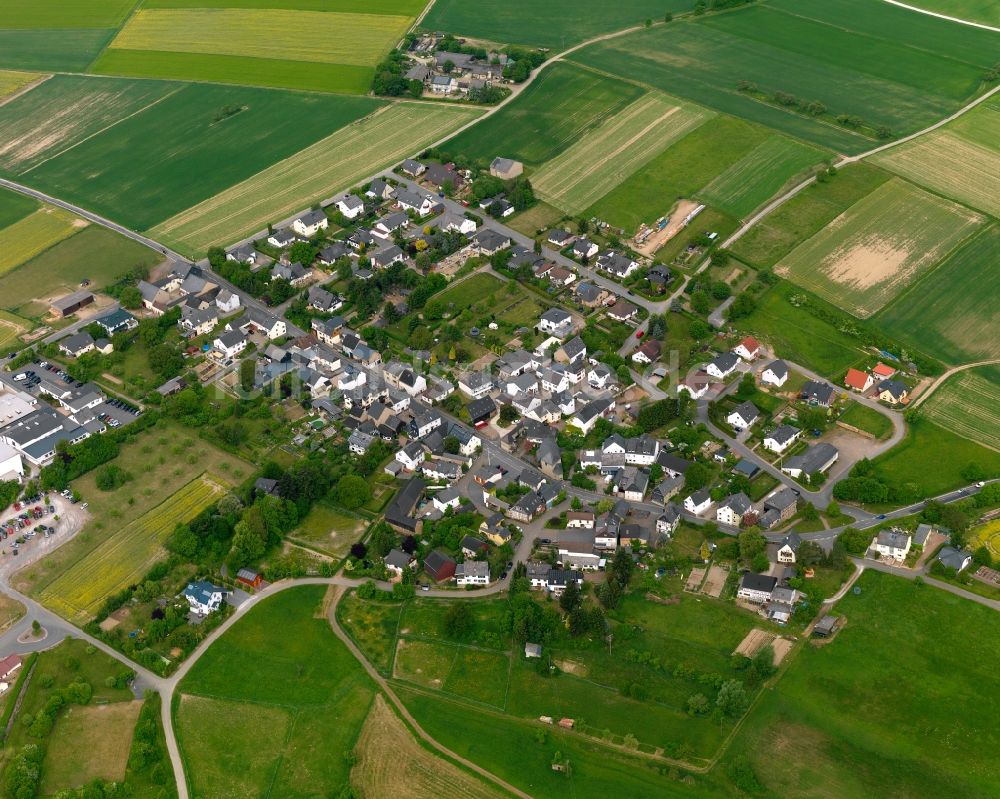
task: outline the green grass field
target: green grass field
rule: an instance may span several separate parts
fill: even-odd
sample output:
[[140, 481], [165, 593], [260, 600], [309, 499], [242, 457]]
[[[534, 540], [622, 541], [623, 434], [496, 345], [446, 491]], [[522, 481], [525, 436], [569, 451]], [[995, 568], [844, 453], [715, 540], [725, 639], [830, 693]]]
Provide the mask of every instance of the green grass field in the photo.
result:
[[774, 136], [763, 141], [746, 156], [720, 174], [710, 183], [698, 192], [698, 196], [706, 202], [737, 218], [744, 218], [774, 195], [794, 176], [822, 162], [825, 153], [815, 148], [782, 136]]
[[80, 231], [87, 223], [68, 212], [54, 207], [45, 206], [11, 225], [0, 230], [0, 277], [13, 270], [56, 244]]
[[125, 18], [136, 4], [136, 0], [74, 0], [70, 2], [40, 3], [35, 0], [4, 0], [0, 13], [0, 28], [9, 29], [108, 28], [116, 27], [124, 22]]
[[386, 676], [391, 674], [395, 650], [397, 630], [403, 607], [401, 603], [388, 603], [360, 600], [354, 591], [343, 597], [337, 607], [337, 617], [340, 624], [379, 672]]
[[90, 280], [92, 290], [100, 289], [137, 265], [152, 266], [162, 260], [156, 252], [127, 238], [120, 236], [101, 226], [90, 225], [77, 233], [0, 277], [0, 302], [10, 310], [22, 308], [37, 298], [63, 295], [77, 289], [82, 279]]
[[278, 8], [311, 11], [328, 11], [417, 16], [425, 5], [425, 0], [337, 0], [336, 7], [332, 10], [330, 0], [144, 0], [142, 8], [218, 8], [273, 9]]
[[890, 177], [887, 173], [864, 163], [857, 163], [844, 168], [826, 182], [815, 182], [762, 219], [732, 245], [731, 249], [738, 258], [758, 266], [771, 267], [796, 246], [817, 233], [846, 209], [869, 194]]
[[684, 103], [678, 104], [671, 98], [654, 92], [644, 95], [596, 128], [590, 131], [556, 157], [546, 163], [533, 177], [533, 185], [539, 196], [554, 205], [574, 214], [582, 212], [632, 174], [639, 170], [671, 144], [697, 128], [714, 114], [704, 109]]
[[[875, 146], [876, 140], [835, 124], [838, 114], [857, 115], [873, 126], [886, 126], [897, 135], [917, 130], [953, 112], [980, 87], [981, 74], [996, 61], [994, 35], [889, 6], [856, 0], [808, 1], [772, 0], [729, 13], [704, 16], [594, 44], [570, 56], [573, 60], [608, 72], [633, 78], [707, 106], [774, 127], [779, 130], [842, 152], [860, 152]], [[736, 89], [740, 80], [750, 81], [766, 94], [781, 92], [825, 105], [828, 114], [817, 119], [760, 100]], [[952, 52], [963, 52], [962, 60], [953, 59]]]
[[504, 281], [489, 273], [477, 273], [448, 288], [436, 295], [435, 300], [441, 303], [455, 315], [488, 297], [504, 286]]
[[[332, 97], [249, 88], [188, 84], [175, 88], [162, 101], [129, 119], [118, 118], [113, 127], [34, 167], [24, 180], [63, 198], [78, 203], [138, 230], [147, 228], [246, 179], [281, 160], [297, 154], [323, 137], [372, 111], [379, 103], [367, 98]], [[7, 112], [12, 113], [17, 101], [0, 108], [0, 131]], [[31, 92], [18, 100], [30, 100]], [[145, 165], [139, 172], [136, 163]]]
[[1000, 227], [994, 224], [969, 241], [947, 259], [924, 280], [916, 284], [877, 314], [873, 319], [886, 331], [900, 340], [946, 362], [955, 364], [1000, 356], [1000, 338], [994, 335], [984, 335], [984, 331], [995, 330], [1000, 321], [1000, 288], [996, 280], [996, 255], [1000, 250]]
[[889, 437], [893, 428], [891, 421], [882, 413], [870, 407], [857, 402], [852, 402], [844, 413], [840, 416], [839, 421], [857, 428], [870, 434], [876, 439], [881, 440]]
[[[985, 688], [993, 682], [990, 653], [1000, 644], [1000, 619], [994, 611], [931, 587], [868, 571], [859, 579], [860, 595], [849, 594], [835, 609], [846, 618], [846, 625], [832, 642], [821, 647], [805, 646], [782, 679], [750, 715], [728, 757], [747, 756], [764, 788], [760, 795], [800, 799], [864, 799], [878, 794], [902, 797], [948, 796], [957, 799], [973, 799], [996, 792], [990, 764], [995, 756], [995, 736], [982, 736], [982, 729], [991, 729], [998, 710], [997, 696]], [[927, 758], [928, 740], [933, 739], [935, 757]], [[874, 670], [883, 676], [877, 680], [869, 679]], [[947, 736], [933, 733], [947, 728]]]
[[20, 334], [28, 331], [32, 326], [29, 321], [4, 311], [0, 310], [0, 351], [3, 351], [15, 344]]
[[292, 588], [264, 601], [217, 640], [178, 686], [182, 696], [176, 716], [181, 747], [195, 795], [209, 799], [251, 796], [335, 796], [347, 781], [352, 761], [351, 753], [372, 701], [375, 691], [360, 665], [334, 635], [322, 610], [325, 585]]
[[762, 127], [728, 116], [718, 115], [666, 149], [588, 209], [588, 215], [596, 216], [630, 232], [636, 230], [641, 222], [651, 223], [669, 210], [677, 199], [694, 197], [724, 171], [743, 159], [768, 137], [769, 132]]
[[856, 316], [867, 318], [880, 309], [938, 263], [983, 223], [983, 216], [895, 179], [884, 183], [778, 262], [775, 272], [806, 288]]
[[912, 0], [909, 5], [961, 19], [1000, 27], [1000, 9], [993, 0]]
[[948, 379], [921, 407], [924, 416], [950, 431], [1000, 452], [1000, 367], [982, 367], [961, 372]]
[[501, 43], [515, 43], [550, 48], [557, 52], [567, 47], [595, 36], [640, 25], [647, 19], [662, 21], [665, 12], [690, 11], [690, 4], [680, 0], [625, 0], [611, 5], [593, 0], [549, 0], [542, 4], [529, 0], [489, 0], [473, 5], [461, 0], [436, 0], [421, 26], [426, 29], [447, 31]]
[[540, 75], [512, 102], [495, 114], [445, 143], [442, 148], [445, 152], [487, 162], [498, 156], [518, 159], [530, 166], [537, 166], [563, 152], [593, 128], [612, 118], [643, 94], [642, 88], [565, 63], [555, 63], [544, 68]]
[[351, 544], [358, 539], [365, 526], [365, 520], [346, 513], [329, 504], [321, 502], [314, 505], [309, 513], [289, 536], [294, 539], [335, 557], [343, 557], [349, 549]]
[[33, 199], [20, 193], [0, 188], [0, 229], [5, 228], [27, 217], [39, 208], [40, 204]]
[[985, 103], [949, 125], [874, 157], [873, 161], [929, 189], [996, 216], [1000, 216], [1000, 107]]
[[[976, 464], [991, 476], [1000, 475], [1000, 452], [989, 449], [956, 434], [933, 422], [926, 415], [910, 423], [906, 438], [889, 452], [878, 457], [874, 462], [879, 473], [887, 479], [899, 484], [910, 483], [917, 487], [919, 496], [931, 497], [967, 485], [969, 481], [962, 477], [961, 472], [971, 463]], [[934, 463], [934, 469], [928, 468], [928, 463]]]
[[8, 30], [0, 29], [0, 68], [40, 71], [84, 71], [115, 34], [115, 29], [106, 29]]
[[[274, 222], [350, 186], [355, 182], [408, 156], [474, 119], [477, 111], [462, 108], [398, 102], [335, 132], [202, 201], [181, 211], [152, 228], [151, 234], [186, 253], [202, 253], [212, 245], [229, 243], [263, 228], [269, 222]], [[370, 100], [339, 98], [330, 102], [371, 103]]]
[[68, 618], [85, 620], [93, 615], [106, 598], [139, 581], [162, 554], [162, 546], [178, 524], [189, 521], [220, 498], [224, 492], [224, 486], [208, 475], [200, 475], [167, 500], [130, 524], [115, 531], [83, 558], [64, 571], [42, 591], [41, 596], [46, 605]]
[[781, 282], [767, 290], [758, 300], [757, 306], [751, 315], [739, 322], [739, 329], [765, 337], [781, 355], [796, 363], [828, 376], [843, 374], [849, 366], [858, 365], [864, 358], [864, 354], [854, 339], [841, 332], [837, 327], [818, 318], [791, 300], [803, 292], [789, 282]]

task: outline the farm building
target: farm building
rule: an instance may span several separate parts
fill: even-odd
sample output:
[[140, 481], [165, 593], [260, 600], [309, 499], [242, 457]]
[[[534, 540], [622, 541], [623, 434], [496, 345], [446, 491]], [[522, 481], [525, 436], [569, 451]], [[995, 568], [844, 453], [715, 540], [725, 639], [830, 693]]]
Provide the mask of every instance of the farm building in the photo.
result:
[[439, 550], [432, 550], [424, 560], [424, 569], [427, 573], [436, 583], [454, 578], [457, 564], [454, 559]]
[[84, 290], [80, 290], [52, 302], [50, 309], [53, 315], [64, 318], [93, 303], [95, 299], [92, 293]]

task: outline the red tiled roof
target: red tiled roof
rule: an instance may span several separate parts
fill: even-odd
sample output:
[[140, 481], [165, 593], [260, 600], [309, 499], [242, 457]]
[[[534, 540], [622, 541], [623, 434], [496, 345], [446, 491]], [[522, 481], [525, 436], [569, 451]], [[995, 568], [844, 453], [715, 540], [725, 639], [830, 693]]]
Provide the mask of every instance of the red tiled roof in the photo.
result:
[[853, 368], [849, 368], [845, 377], [845, 385], [851, 388], [863, 390], [870, 379], [866, 372]]

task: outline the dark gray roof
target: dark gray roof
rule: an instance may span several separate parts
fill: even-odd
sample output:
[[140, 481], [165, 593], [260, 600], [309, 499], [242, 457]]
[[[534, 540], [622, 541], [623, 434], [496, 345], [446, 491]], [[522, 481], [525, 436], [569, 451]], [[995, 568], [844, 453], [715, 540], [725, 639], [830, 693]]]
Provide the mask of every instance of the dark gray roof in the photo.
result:
[[751, 572], [747, 572], [743, 577], [740, 584], [740, 588], [755, 591], [772, 592], [777, 584], [777, 578]]
[[809, 448], [802, 454], [789, 457], [783, 465], [783, 469], [800, 469], [806, 474], [812, 474], [825, 468], [838, 454], [837, 448], [825, 441]]
[[783, 445], [790, 441], [801, 432], [799, 429], [787, 424], [782, 424], [765, 437], [774, 440], [780, 445]]

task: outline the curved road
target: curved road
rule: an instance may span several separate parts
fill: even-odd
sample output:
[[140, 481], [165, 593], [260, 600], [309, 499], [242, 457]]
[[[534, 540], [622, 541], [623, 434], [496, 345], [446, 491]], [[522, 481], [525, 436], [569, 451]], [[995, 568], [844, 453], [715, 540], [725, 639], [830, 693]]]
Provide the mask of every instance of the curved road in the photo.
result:
[[949, 369], [936, 379], [909, 407], [914, 409], [918, 407], [951, 376], [959, 372], [983, 366], [1000, 364], [1000, 358], [955, 366]]

